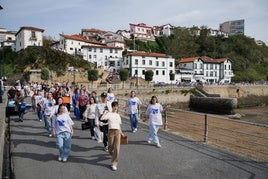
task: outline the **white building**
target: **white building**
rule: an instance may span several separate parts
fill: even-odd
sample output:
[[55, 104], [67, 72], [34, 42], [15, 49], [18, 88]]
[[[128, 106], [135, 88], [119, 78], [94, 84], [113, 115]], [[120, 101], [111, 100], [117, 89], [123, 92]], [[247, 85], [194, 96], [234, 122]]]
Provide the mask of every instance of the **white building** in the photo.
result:
[[29, 46], [43, 46], [43, 34], [44, 30], [39, 28], [28, 26], [22, 26], [18, 32], [17, 32], [15, 36], [16, 38], [16, 45], [15, 50], [16, 52], [26, 48]]
[[16, 38], [15, 36], [16, 32], [12, 31], [7, 31], [7, 29], [5, 28], [0, 28], [0, 48], [6, 46], [11, 46], [9, 47], [15, 46]]
[[[177, 81], [185, 81], [192, 82], [199, 81], [213, 83], [230, 83], [231, 79], [234, 75], [232, 69], [232, 62], [229, 58], [215, 59], [214, 59], [208, 57], [204, 56], [202, 57], [196, 57], [184, 58], [179, 61], [179, 74], [176, 75], [180, 77], [181, 78]], [[187, 76], [184, 75], [187, 74]]]
[[121, 70], [122, 58], [123, 47], [107, 46], [86, 45], [82, 45], [82, 47], [83, 59], [95, 64], [98, 67], [104, 67], [104, 70], [111, 72], [115, 72]]
[[130, 52], [123, 56], [123, 63], [122, 68], [128, 69], [131, 77], [139, 77], [145, 79], [145, 71], [151, 70], [154, 72], [153, 79], [152, 81], [156, 83], [161, 82], [167, 83], [171, 83], [169, 75], [170, 72], [175, 73], [175, 59], [165, 54], [157, 53], [146, 52], [138, 51], [133, 51], [135, 52]]
[[104, 44], [94, 40], [90, 40], [86, 39], [80, 35], [77, 34], [71, 35], [60, 34], [60, 39], [58, 47], [57, 45], [58, 50], [60, 50], [72, 55], [79, 55], [83, 56], [82, 50], [82, 46], [85, 45], [104, 45]]
[[130, 24], [130, 34], [132, 38], [136, 38], [138, 39], [148, 41], [146, 40], [154, 41], [155, 39], [153, 32], [153, 28], [148, 26], [147, 25], [143, 23], [138, 23], [140, 24]]

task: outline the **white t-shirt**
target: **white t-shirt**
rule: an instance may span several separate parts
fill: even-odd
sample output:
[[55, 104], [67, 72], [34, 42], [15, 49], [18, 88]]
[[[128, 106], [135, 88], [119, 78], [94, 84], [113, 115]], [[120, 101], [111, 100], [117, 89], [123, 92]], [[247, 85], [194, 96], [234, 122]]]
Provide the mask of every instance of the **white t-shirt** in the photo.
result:
[[132, 98], [131, 97], [129, 98], [128, 99], [126, 103], [127, 109], [127, 113], [130, 114], [134, 114], [138, 113], [138, 106], [142, 104], [143, 103], [139, 100], [140, 99], [136, 97]]
[[43, 106], [44, 104], [44, 113], [45, 115], [49, 115], [53, 114], [53, 110], [54, 112], [53, 108], [55, 104], [56, 103], [54, 99], [48, 100], [50, 99], [45, 99], [44, 102]]
[[161, 104], [157, 103], [155, 104], [149, 104], [146, 111], [146, 115], [150, 116], [149, 117], [149, 123], [155, 125], [162, 125], [162, 116], [161, 112], [163, 111], [163, 108]]
[[99, 118], [103, 113], [106, 106], [108, 107], [108, 111], [112, 111], [111, 103], [107, 102], [108, 103], [98, 103], [96, 109], [95, 116], [96, 114], [95, 119], [95, 125], [101, 125], [99, 126], [108, 125], [107, 123], [102, 123], [104, 122], [99, 121]]
[[56, 134], [58, 134], [62, 132], [66, 132], [66, 131], [70, 133], [71, 133], [71, 126], [75, 124], [74, 123], [69, 115], [70, 114], [64, 113], [62, 114], [54, 115], [52, 119], [52, 125], [55, 130]]
[[115, 100], [115, 96], [114, 93], [107, 93], [107, 101], [112, 102]]

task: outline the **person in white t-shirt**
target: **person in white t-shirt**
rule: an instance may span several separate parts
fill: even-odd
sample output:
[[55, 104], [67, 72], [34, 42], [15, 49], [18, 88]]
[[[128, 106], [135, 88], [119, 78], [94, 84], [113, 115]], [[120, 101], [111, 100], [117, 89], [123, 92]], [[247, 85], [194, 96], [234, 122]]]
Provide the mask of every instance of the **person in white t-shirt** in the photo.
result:
[[145, 122], [148, 118], [149, 120], [149, 132], [148, 137], [147, 139], [149, 144], [153, 141], [156, 146], [160, 148], [161, 147], [158, 136], [157, 137], [157, 133], [159, 129], [159, 127], [163, 124], [162, 121], [162, 115], [163, 109], [162, 105], [158, 102], [158, 100], [156, 96], [152, 96], [151, 99], [150, 104], [149, 104], [145, 113], [146, 115], [146, 119], [144, 120]]
[[53, 114], [53, 110], [54, 106], [56, 103], [56, 101], [54, 100], [51, 92], [49, 92], [48, 94], [47, 92], [47, 96], [44, 100], [43, 104], [44, 110], [44, 115], [45, 127], [47, 130], [49, 138], [50, 137], [52, 137], [52, 130], [51, 117]]
[[118, 109], [118, 102], [114, 101], [111, 105], [112, 105], [112, 112], [108, 112], [110, 111], [106, 110], [100, 119], [102, 121], [108, 121], [109, 130], [108, 131], [108, 150], [110, 155], [112, 155], [112, 159], [111, 163], [112, 163], [111, 167], [113, 171], [117, 170], [118, 161], [119, 157], [120, 147], [121, 135], [124, 136], [121, 129], [121, 118], [119, 114], [117, 113]]
[[71, 150], [71, 141], [73, 134], [73, 127], [74, 123], [69, 115], [69, 113], [66, 113], [66, 107], [64, 104], [60, 104], [58, 110], [57, 114], [53, 116], [52, 120], [53, 132], [53, 136], [57, 137], [56, 138], [56, 145], [59, 150], [59, 154], [58, 161], [68, 162], [67, 161], [68, 157]]
[[137, 130], [137, 125], [139, 118], [139, 107], [142, 103], [138, 97], [136, 97], [136, 95], [135, 91], [131, 91], [130, 93], [130, 97], [128, 98], [126, 102], [126, 106], [127, 114], [129, 115], [131, 127], [131, 130], [134, 134]]

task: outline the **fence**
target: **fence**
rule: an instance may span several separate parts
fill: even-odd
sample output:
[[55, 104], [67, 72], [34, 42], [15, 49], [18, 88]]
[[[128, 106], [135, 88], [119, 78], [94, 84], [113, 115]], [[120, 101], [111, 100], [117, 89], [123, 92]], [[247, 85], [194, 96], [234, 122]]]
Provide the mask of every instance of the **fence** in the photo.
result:
[[[209, 145], [216, 146], [253, 159], [260, 161], [268, 161], [268, 126], [266, 125], [256, 124], [238, 120], [232, 120], [226, 117], [215, 115], [206, 114], [172, 108], [168, 108], [163, 114], [163, 129], [178, 135], [188, 138], [192, 140], [203, 142]], [[140, 109], [141, 118], [143, 118], [145, 107]], [[119, 104], [124, 104], [123, 100]]]

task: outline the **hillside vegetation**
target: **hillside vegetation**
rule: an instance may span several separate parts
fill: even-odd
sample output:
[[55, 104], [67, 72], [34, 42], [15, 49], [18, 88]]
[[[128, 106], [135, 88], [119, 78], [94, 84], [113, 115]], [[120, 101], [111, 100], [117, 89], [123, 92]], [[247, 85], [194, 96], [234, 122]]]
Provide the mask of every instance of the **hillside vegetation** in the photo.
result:
[[[212, 37], [214, 36], [208, 36], [208, 30], [204, 27], [199, 36], [195, 35], [196, 29], [176, 28], [173, 34], [168, 37], [157, 37], [155, 42], [150, 42], [152, 41], [144, 42], [136, 39], [135, 41], [131, 40], [126, 40], [126, 44], [132, 49], [143, 51], [163, 53], [170, 55], [175, 58], [177, 63], [180, 58], [184, 58], [198, 56], [208, 56], [214, 58], [230, 58], [233, 63], [233, 69], [235, 76], [232, 80], [236, 82], [250, 82], [255, 81], [268, 80], [268, 48], [266, 45], [260, 46], [256, 45], [254, 39], [241, 35], [228, 36], [230, 38], [225, 38], [222, 36]], [[45, 37], [44, 39], [45, 47], [31, 47], [17, 53], [13, 52], [9, 49], [1, 49], [0, 52], [1, 64], [4, 64], [4, 75], [11, 75], [26, 72], [30, 69], [38, 69], [47, 68], [50, 70], [54, 71], [59, 75], [64, 73], [68, 66], [73, 66], [76, 68], [84, 68], [85, 70], [90, 69], [93, 65], [80, 57], [69, 55], [63, 52], [51, 49], [48, 44], [49, 42]]]

